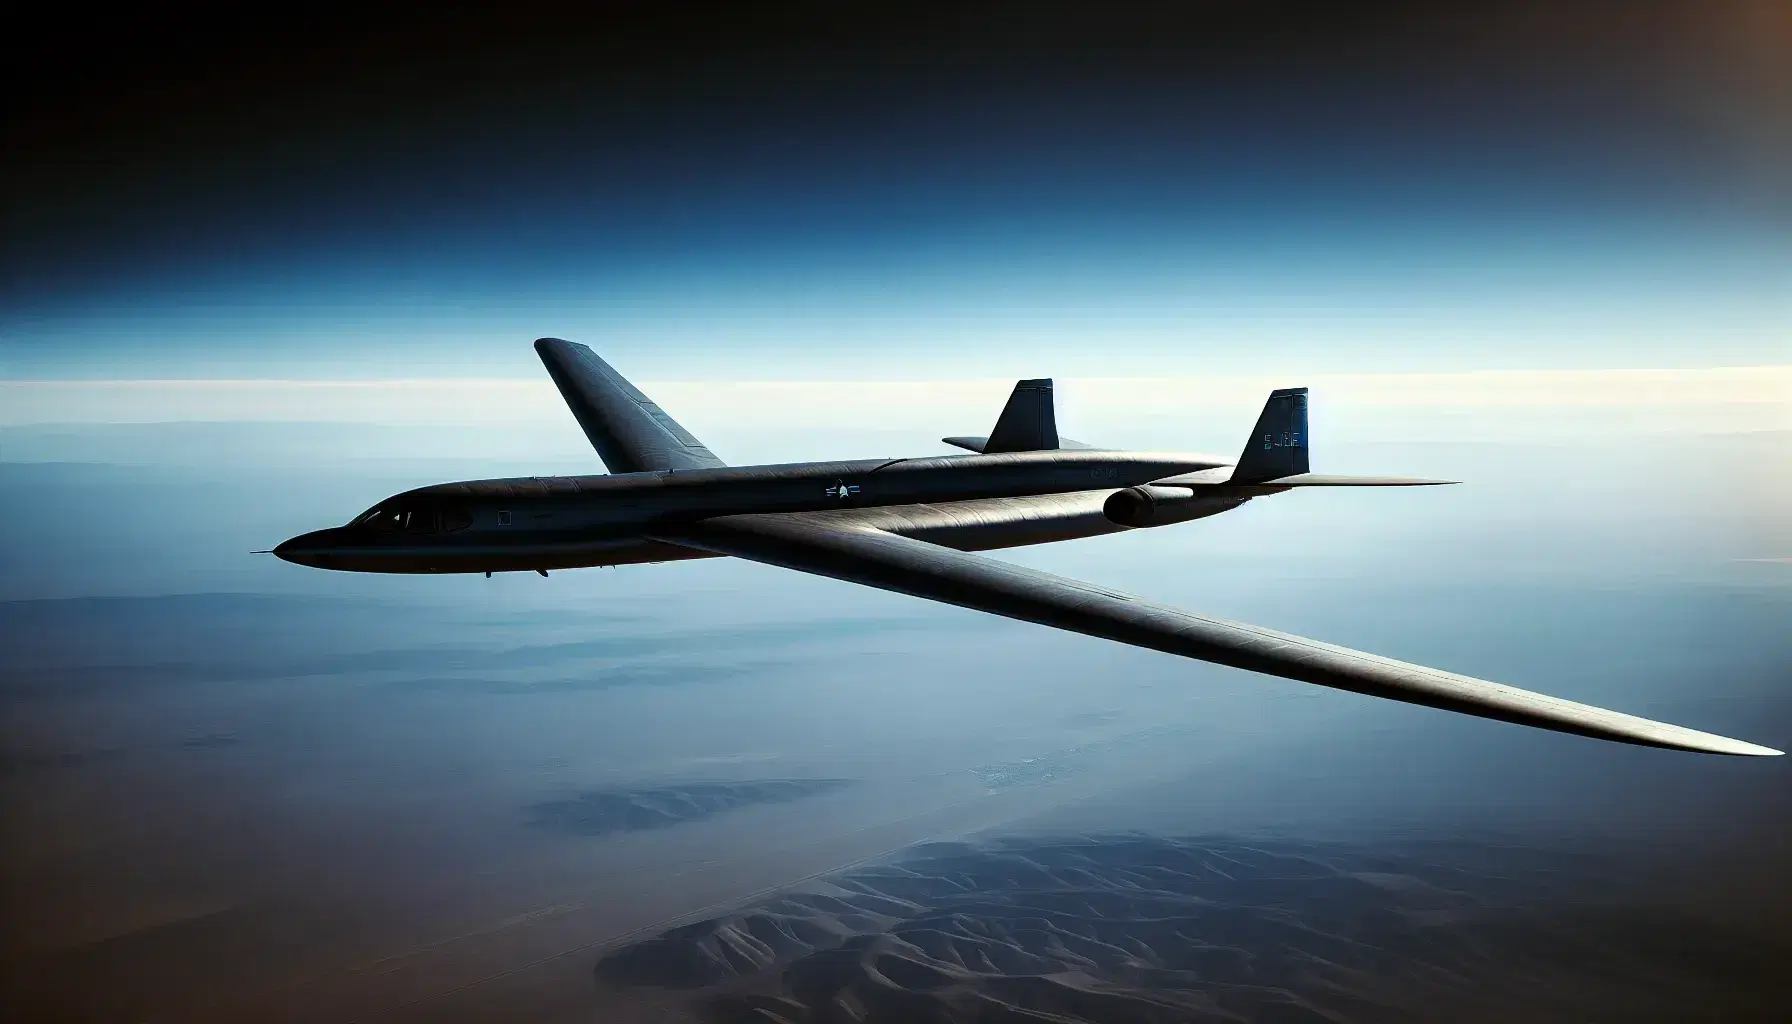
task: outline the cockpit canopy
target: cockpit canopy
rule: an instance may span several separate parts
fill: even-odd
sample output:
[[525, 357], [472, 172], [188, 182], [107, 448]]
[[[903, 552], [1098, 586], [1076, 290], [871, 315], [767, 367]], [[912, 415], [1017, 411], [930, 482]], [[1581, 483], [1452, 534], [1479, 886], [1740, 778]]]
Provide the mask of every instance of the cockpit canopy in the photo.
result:
[[375, 533], [403, 533], [415, 535], [427, 535], [465, 530], [473, 524], [473, 517], [469, 511], [457, 506], [443, 506], [411, 501], [385, 502], [365, 512], [350, 522], [350, 528]]

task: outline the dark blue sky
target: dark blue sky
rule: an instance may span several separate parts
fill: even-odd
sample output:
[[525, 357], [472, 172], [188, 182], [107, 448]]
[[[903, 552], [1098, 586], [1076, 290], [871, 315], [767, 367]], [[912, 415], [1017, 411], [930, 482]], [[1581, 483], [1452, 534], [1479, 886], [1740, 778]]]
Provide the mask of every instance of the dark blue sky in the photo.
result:
[[1783, 361], [1789, 278], [1785, 27], [1755, 4], [1497, 5], [1475, 12], [1401, 5], [1211, 3], [1084, 12], [1022, 6], [933, 18], [799, 5], [741, 14], [620, 4], [597, 20], [432, 18], [224, 25], [174, 17], [78, 34], [37, 54], [9, 185], [4, 377], [367, 376], [532, 372], [522, 342], [542, 333], [578, 335], [663, 377], [696, 356], [713, 376], [900, 375], [972, 348], [993, 363], [1051, 350], [1062, 373], [1092, 372], [1091, 348], [1148, 367], [1458, 369], [1488, 366], [1683, 366]]

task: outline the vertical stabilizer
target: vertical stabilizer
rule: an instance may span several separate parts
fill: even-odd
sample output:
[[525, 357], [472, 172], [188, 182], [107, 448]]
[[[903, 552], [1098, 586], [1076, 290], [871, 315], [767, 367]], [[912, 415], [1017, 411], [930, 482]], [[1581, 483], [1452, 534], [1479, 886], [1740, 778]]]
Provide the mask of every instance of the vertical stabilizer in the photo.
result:
[[1052, 379], [1019, 380], [982, 450], [985, 454], [1059, 449], [1060, 443], [1056, 427]]
[[1255, 429], [1238, 461], [1231, 478], [1233, 483], [1249, 483], [1309, 472], [1307, 416], [1308, 388], [1273, 390], [1260, 416]]

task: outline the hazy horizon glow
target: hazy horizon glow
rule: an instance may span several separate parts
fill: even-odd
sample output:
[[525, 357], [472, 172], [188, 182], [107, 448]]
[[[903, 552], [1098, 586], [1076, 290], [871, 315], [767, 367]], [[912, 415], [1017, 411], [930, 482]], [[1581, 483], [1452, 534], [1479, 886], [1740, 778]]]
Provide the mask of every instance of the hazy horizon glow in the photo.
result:
[[[1295, 488], [1195, 522], [984, 555], [1176, 607], [1786, 749], [1792, 719], [1792, 5], [1779, 0], [1436, 3], [1196, 2], [1115, 5], [607, 4], [579, 19], [521, 9], [310, 17], [260, 10], [93, 17], [17, 48], [0, 223], [0, 717], [0, 1003], [50, 1020], [503, 1019], [535, 1024], [719, 1019], [721, 991], [613, 991], [599, 956], [624, 940], [703, 972], [802, 941], [829, 945], [884, 912], [728, 925], [700, 948], [650, 937], [750, 901], [854, 883], [828, 873], [941, 839], [1120, 833], [1152, 863], [1040, 874], [1022, 845], [973, 890], [942, 873], [919, 945], [836, 948], [740, 982], [786, 1020], [899, 1000], [893, 1016], [988, 1017], [976, 991], [1093, 1024], [1136, 987], [1135, 1018], [1176, 1013], [1150, 995], [1196, 980], [1231, 1019], [1584, 1021], [1619, 1016], [1780, 1020], [1792, 943], [1792, 758], [1715, 758], [1602, 743], [1248, 673], [730, 557], [548, 573], [368, 574], [301, 569], [268, 549], [441, 481], [604, 472], [529, 344], [545, 335], [588, 344], [732, 466], [962, 454], [939, 438], [988, 433], [1017, 378], [1053, 378], [1061, 435], [1104, 447], [1237, 457], [1271, 388], [1308, 386], [1312, 470], [1460, 481], [1459, 486]], [[1294, 859], [1258, 880], [1215, 853], [1179, 909], [1159, 853], [1254, 848], [1270, 834]], [[1065, 961], [990, 944], [1024, 931]], [[817, 981], [839, 969], [858, 979], [831, 1002]], [[1552, 881], [1559, 901], [1530, 900], [1517, 881]], [[1467, 854], [1466, 875], [1417, 847]], [[1346, 862], [1310, 843], [1356, 842]]]
[[[1430, 436], [1438, 437], [1436, 415], [1447, 417], [1446, 436], [1519, 439], [1566, 426], [1583, 435], [1700, 433], [1792, 430], [1792, 365], [1680, 370], [1568, 370], [1304, 375], [1320, 410], [1378, 426], [1395, 440], [1408, 434], [1403, 417], [1431, 416]], [[0, 381], [0, 426], [240, 421], [443, 425], [461, 427], [567, 427], [568, 437], [577, 437], [556, 391], [542, 379]], [[725, 448], [729, 433], [741, 430], [910, 430], [948, 433], [985, 428], [1013, 381], [938, 379], [921, 381], [640, 381], [647, 391]], [[1215, 375], [1189, 378], [1057, 378], [1061, 424], [1074, 437], [1078, 428], [1135, 428], [1158, 424], [1211, 426], [1215, 412], [1244, 424], [1267, 390], [1291, 383], [1284, 377]]]

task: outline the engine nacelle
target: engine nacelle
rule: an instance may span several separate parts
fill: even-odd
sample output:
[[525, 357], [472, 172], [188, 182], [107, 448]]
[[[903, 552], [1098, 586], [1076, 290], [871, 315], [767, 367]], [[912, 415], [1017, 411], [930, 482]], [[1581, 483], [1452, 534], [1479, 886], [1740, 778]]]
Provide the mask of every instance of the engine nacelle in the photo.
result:
[[1105, 501], [1103, 511], [1109, 521], [1129, 527], [1148, 527], [1180, 523], [1224, 512], [1244, 503], [1249, 497], [1204, 494], [1191, 487], [1146, 484], [1117, 491]]

